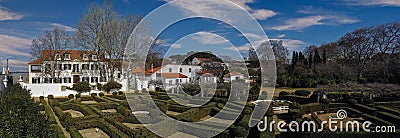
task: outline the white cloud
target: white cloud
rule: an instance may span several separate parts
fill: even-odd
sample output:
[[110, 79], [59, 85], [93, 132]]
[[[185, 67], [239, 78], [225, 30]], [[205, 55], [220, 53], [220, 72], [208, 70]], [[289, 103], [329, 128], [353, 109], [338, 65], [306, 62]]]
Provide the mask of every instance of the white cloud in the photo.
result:
[[182, 45], [180, 44], [174, 44], [173, 43], [172, 48], [177, 48], [175, 49], [182, 48]]
[[284, 34], [280, 34], [276, 37], [278, 38], [282, 38], [287, 36]]
[[[230, 22], [236, 20], [229, 17], [230, 13], [225, 12], [228, 11], [232, 10], [231, 6], [227, 3], [223, 1], [213, 0], [215, 1], [197, 1], [196, 4], [193, 4], [193, 1], [187, 1], [179, 0], [181, 1], [176, 1], [174, 2], [174, 6], [176, 6], [181, 10], [187, 14], [190, 15], [201, 15], [211, 17], [217, 17], [218, 19], [222, 19]], [[277, 15], [277, 13], [271, 10], [263, 9], [253, 9], [247, 5], [247, 4], [256, 2], [253, 0], [229, 0], [232, 2], [246, 10], [252, 14], [255, 18], [260, 20], [264, 20], [270, 17]], [[162, 0], [168, 2], [174, 1], [172, 0]]]
[[208, 44], [206, 45], [215, 44], [221, 44], [229, 42], [229, 41], [218, 35], [208, 32], [201, 31], [196, 33], [191, 37], [194, 39], [202, 43], [203, 44]]
[[0, 35], [0, 54], [3, 55], [8, 55], [23, 56], [28, 57], [32, 56], [28, 53], [30, 52], [21, 52], [24, 51], [29, 51], [31, 43], [31, 40], [17, 37], [5, 35]]
[[282, 31], [283, 30], [301, 30], [312, 26], [321, 25], [329, 25], [346, 24], [350, 24], [360, 22], [358, 21], [360, 20], [351, 18], [339, 16], [333, 16], [327, 15], [329, 16], [317, 15], [309, 16], [292, 19], [287, 20], [283, 25], [280, 25], [269, 28], [269, 29]]
[[57, 23], [50, 23], [50, 27], [51, 26], [55, 28], [61, 29], [62, 30], [70, 32], [76, 31], [78, 29], [68, 26]]
[[398, 0], [342, 0], [348, 5], [360, 5], [369, 6], [367, 5], [374, 6], [374, 5], [381, 6], [388, 6], [399, 7], [400, 5], [400, 1]]
[[263, 9], [259, 10], [256, 10], [252, 12], [252, 15], [257, 19], [261, 20], [265, 20], [270, 17], [274, 17], [273, 16], [277, 15], [277, 13], [271, 10], [268, 10]]
[[13, 20], [20, 20], [23, 16], [23, 15], [13, 12], [8, 9], [4, 7], [0, 6], [0, 21]]

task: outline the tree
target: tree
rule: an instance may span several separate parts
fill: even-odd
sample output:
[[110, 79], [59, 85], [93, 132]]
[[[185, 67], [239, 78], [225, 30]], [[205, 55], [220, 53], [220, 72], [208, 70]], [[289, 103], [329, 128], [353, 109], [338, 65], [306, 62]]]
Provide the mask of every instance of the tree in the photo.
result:
[[121, 84], [115, 81], [112, 81], [112, 80], [108, 82], [103, 86], [103, 89], [107, 92], [109, 92], [113, 89], [119, 89], [123, 86]]
[[85, 81], [81, 81], [83, 82], [80, 82], [73, 84], [73, 88], [71, 88], [79, 93], [88, 92], [90, 92], [91, 88], [89, 83]]
[[119, 63], [123, 56], [125, 48], [132, 31], [141, 19], [141, 17], [134, 18], [130, 15], [126, 16], [119, 16], [113, 9], [111, 2], [105, 1], [102, 7], [96, 6], [92, 3], [87, 13], [85, 13], [81, 21], [78, 23], [76, 37], [75, 35], [77, 45], [86, 49], [94, 52], [98, 55], [105, 54], [105, 57], [109, 59], [116, 59], [116, 61], [114, 62], [109, 61], [110, 66], [104, 67], [100, 63], [100, 56], [97, 56], [97, 62], [100, 72], [101, 78], [105, 78], [106, 72], [110, 72], [108, 74], [110, 79], [114, 79], [114, 71], [120, 67], [120, 65], [112, 65]]
[[[50, 83], [53, 82], [60, 83], [60, 70], [61, 72], [59, 61], [57, 58], [61, 58], [62, 54], [63, 54], [62, 50], [66, 50], [71, 49], [72, 39], [72, 35], [64, 31], [57, 28], [55, 28], [51, 31], [45, 31], [44, 34], [37, 37], [32, 40], [31, 49], [31, 54], [33, 58], [41, 59], [46, 62], [45, 63], [44, 73], [40, 75], [48, 77], [47, 76], [48, 73], [50, 76], [50, 78], [48, 78]], [[42, 53], [44, 49], [48, 51], [48, 53]], [[55, 56], [57, 55], [58, 57]]]
[[0, 93], [0, 137], [45, 137], [49, 136], [49, 126], [46, 122], [46, 115], [40, 113], [40, 105], [34, 102], [33, 98], [31, 98], [30, 93], [25, 89], [18, 85], [14, 85], [7, 87], [4, 91]]

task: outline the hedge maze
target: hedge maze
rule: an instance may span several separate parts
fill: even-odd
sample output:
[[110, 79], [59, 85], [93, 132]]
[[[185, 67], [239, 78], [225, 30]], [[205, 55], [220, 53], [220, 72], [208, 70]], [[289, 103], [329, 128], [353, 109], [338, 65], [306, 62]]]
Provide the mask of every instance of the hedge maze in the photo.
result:
[[[226, 117], [235, 114], [240, 114], [239, 118], [229, 127], [222, 133], [215, 137], [243, 137], [249, 135], [249, 131], [257, 128], [249, 128], [248, 124], [254, 105], [246, 104], [242, 113], [240, 103], [235, 103], [226, 104], [226, 98], [220, 98], [214, 97], [204, 105], [193, 107], [184, 106], [171, 99], [167, 93], [163, 92], [151, 92], [151, 97], [145, 97], [144, 95], [119, 93], [110, 95], [98, 94], [89, 96], [73, 95], [66, 98], [53, 98], [51, 95], [48, 101], [48, 105], [44, 100], [46, 114], [49, 114], [49, 121], [54, 123], [56, 133], [63, 137], [63, 133], [55, 122], [55, 116], [50, 116], [53, 112], [58, 118], [62, 125], [73, 138], [79, 138], [83, 137], [80, 131], [85, 130], [91, 130], [95, 128], [99, 129], [110, 137], [119, 137], [123, 138], [130, 137], [159, 137], [142, 126], [148, 124], [158, 124], [151, 127], [164, 127], [164, 131], [168, 134], [172, 135], [179, 132], [193, 135], [200, 130], [205, 133], [214, 132], [218, 129], [225, 129], [226, 124], [233, 118]], [[170, 125], [170, 123], [161, 121], [159, 114], [155, 111], [154, 106], [156, 106], [165, 114], [174, 119], [182, 121], [185, 125], [175, 126], [169, 126], [165, 128], [166, 125]], [[192, 98], [176, 95], [180, 103], [183, 102], [188, 104], [197, 105], [204, 102], [206, 99], [199, 97]], [[142, 122], [136, 118], [128, 104], [126, 97], [129, 97], [129, 100], [136, 100], [137, 105], [134, 105], [133, 109], [141, 111], [148, 111], [150, 114], [139, 114]], [[200, 122], [211, 118], [219, 113], [218, 123], [210, 123]], [[151, 100], [155, 101], [155, 105], [148, 104], [147, 100]], [[72, 113], [80, 113], [84, 116], [73, 116]], [[259, 132], [257, 133], [251, 133], [251, 135], [266, 135]], [[194, 124], [189, 124], [184, 122], [198, 122]], [[223, 107], [226, 111], [222, 112]]]

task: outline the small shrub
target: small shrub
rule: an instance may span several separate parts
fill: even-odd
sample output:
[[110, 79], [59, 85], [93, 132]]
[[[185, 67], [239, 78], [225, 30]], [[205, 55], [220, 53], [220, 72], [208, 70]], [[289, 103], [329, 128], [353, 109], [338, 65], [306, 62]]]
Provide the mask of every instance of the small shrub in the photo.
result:
[[105, 93], [101, 92], [99, 94], [100, 97], [104, 96], [104, 94]]
[[97, 93], [93, 93], [92, 92], [91, 97], [96, 97], [97, 95]]
[[80, 82], [73, 84], [73, 88], [71, 88], [79, 93], [88, 92], [91, 90], [90, 84], [88, 82], [84, 81]]
[[234, 126], [236, 127], [232, 127], [231, 132], [232, 130], [233, 137], [246, 137], [248, 133], [248, 131], [246, 130], [247, 129], [241, 126]]
[[286, 96], [286, 95], [290, 95], [290, 93], [285, 91], [283, 91], [279, 93], [279, 97]]
[[307, 90], [296, 90], [295, 93], [295, 95], [302, 96], [308, 96], [311, 92]]
[[118, 92], [119, 95], [123, 95], [125, 93], [121, 91]]
[[348, 102], [350, 105], [356, 105], [357, 103], [358, 102], [354, 99], [349, 99]]
[[119, 94], [117, 92], [113, 92], [112, 94], [113, 96], [117, 96]]
[[374, 102], [374, 101], [370, 99], [366, 99], [362, 102], [366, 105], [375, 103]]
[[325, 98], [323, 100], [322, 98], [320, 102], [323, 104], [330, 104], [330, 100]]
[[77, 98], [81, 98], [81, 94], [76, 94], [75, 97]]
[[117, 89], [116, 88], [120, 89], [122, 86], [121, 84], [115, 81], [111, 81], [107, 82], [105, 85], [104, 84], [102, 88], [107, 92], [109, 92], [113, 89]]
[[52, 95], [48, 95], [47, 98], [50, 99], [54, 99], [54, 96]]
[[44, 96], [40, 96], [39, 99], [42, 100], [44, 99]]
[[73, 99], [74, 97], [74, 95], [73, 94], [69, 94], [68, 97], [68, 99]]
[[140, 91], [143, 93], [146, 93], [147, 91], [148, 90], [144, 88]]

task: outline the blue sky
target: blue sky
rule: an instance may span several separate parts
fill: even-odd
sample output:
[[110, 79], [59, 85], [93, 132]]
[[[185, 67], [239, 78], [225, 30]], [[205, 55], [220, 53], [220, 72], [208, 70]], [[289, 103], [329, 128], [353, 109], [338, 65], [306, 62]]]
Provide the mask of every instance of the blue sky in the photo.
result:
[[[312, 45], [319, 45], [326, 42], [331, 42], [336, 40], [346, 33], [360, 27], [381, 24], [396, 21], [400, 21], [400, 1], [396, 0], [278, 0], [230, 0], [246, 10], [257, 18], [263, 29], [270, 39], [280, 39], [284, 41], [284, 45], [291, 50], [302, 50], [305, 46]], [[69, 1], [39, 0], [32, 1], [14, 0], [0, 0], [0, 53], [1, 67], [4, 63], [5, 59], [10, 59], [11, 68], [22, 70], [27, 69], [27, 62], [32, 60], [29, 53], [31, 40], [41, 34], [46, 30], [50, 30], [56, 27], [72, 32], [92, 1], [87, 1], [73, 0]], [[182, 38], [193, 33], [197, 34], [193, 35], [201, 43], [192, 43], [192, 44], [215, 45], [226, 43], [232, 44], [240, 50], [246, 51], [249, 45], [242, 35], [227, 25], [214, 20], [196, 19], [192, 19], [179, 22], [170, 27], [160, 35], [161, 40], [166, 43], [162, 44], [167, 48], [176, 42], [178, 43], [170, 51], [179, 51], [178, 49], [191, 44], [188, 40], [192, 39], [182, 39]], [[129, 14], [144, 16], [159, 6], [170, 0], [113, 0], [114, 9], [123, 16]], [[218, 7], [201, 4], [196, 5], [184, 3], [175, 7], [185, 12], [185, 8], [191, 7], [197, 14], [205, 13], [211, 9]], [[213, 35], [206, 35], [209, 33], [214, 33], [223, 37], [228, 41]], [[256, 34], [243, 34], [249, 37], [258, 38]], [[102, 4], [104, 1], [93, 1], [97, 4]], [[220, 39], [222, 43], [217, 43]], [[178, 50], [172, 50], [174, 48]]]

